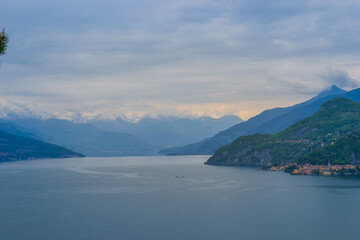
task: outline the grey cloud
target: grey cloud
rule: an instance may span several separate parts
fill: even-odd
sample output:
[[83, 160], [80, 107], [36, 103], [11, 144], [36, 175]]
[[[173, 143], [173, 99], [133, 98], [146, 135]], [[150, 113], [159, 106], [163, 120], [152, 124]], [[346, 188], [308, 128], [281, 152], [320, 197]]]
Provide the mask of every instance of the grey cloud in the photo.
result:
[[334, 68], [329, 68], [324, 72], [319, 74], [319, 77], [327, 82], [332, 85], [336, 85], [343, 88], [347, 88], [349, 89], [359, 87], [360, 83], [360, 81], [349, 76], [348, 72], [345, 71], [340, 69]]
[[[19, 99], [38, 102], [41, 107], [44, 101], [49, 109], [65, 110], [90, 111], [100, 112], [118, 105], [121, 111], [137, 111], [141, 105], [144, 111], [157, 111], [161, 109], [175, 109], [178, 104], [200, 104], [211, 103], [232, 104], [258, 99], [276, 103], [279, 97], [291, 99], [304, 99], [333, 83], [348, 88], [359, 86], [350, 76], [357, 75], [356, 66], [346, 67], [355, 62], [359, 63], [360, 33], [354, 30], [360, 28], [360, 6], [358, 1], [322, 0], [289, 1], [285, 0], [268, 1], [262, 0], [223, 1], [207, 0], [168, 1], [164, 0], [134, 1], [122, 1], [108, 0], [89, 3], [83, 0], [52, 3], [44, 0], [24, 1], [19, 0], [1, 4], [0, 22], [4, 23], [12, 38], [7, 55], [2, 60], [2, 68], [0, 72], [0, 93], [4, 98]], [[318, 75], [319, 70], [328, 67], [329, 71]], [[18, 8], [22, 3], [26, 8]], [[14, 17], [15, 9], [19, 17]], [[339, 70], [336, 66], [345, 66]]]

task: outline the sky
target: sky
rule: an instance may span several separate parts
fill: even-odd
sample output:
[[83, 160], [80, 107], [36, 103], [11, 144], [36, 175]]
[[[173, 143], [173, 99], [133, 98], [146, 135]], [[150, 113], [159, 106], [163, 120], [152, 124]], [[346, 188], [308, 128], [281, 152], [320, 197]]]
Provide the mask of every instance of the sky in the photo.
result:
[[360, 1], [356, 0], [205, 0], [101, 0], [64, 0], [60, 1], [38, 0], [0, 0], [0, 27], [5, 27], [10, 39], [7, 54], [0, 57], [0, 104], [5, 106], [26, 107], [34, 111], [41, 111], [64, 118], [77, 114], [90, 118], [99, 115], [106, 117], [125, 116], [131, 119], [147, 115], [206, 115], [217, 117], [228, 114], [235, 114], [246, 120], [266, 109], [281, 106], [288, 106], [308, 99], [334, 84], [347, 90], [360, 87]]

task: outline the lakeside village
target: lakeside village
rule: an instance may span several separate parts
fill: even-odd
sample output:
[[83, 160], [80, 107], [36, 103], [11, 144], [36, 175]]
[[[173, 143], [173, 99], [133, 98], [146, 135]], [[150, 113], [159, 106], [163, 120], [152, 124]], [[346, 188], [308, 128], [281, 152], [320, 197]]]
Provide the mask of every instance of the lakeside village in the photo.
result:
[[335, 176], [360, 175], [360, 165], [347, 164], [343, 165], [331, 165], [329, 161], [327, 165], [313, 165], [309, 164], [299, 165], [296, 163], [289, 163], [285, 165], [279, 166], [269, 166], [262, 168], [262, 170], [275, 171], [281, 171], [289, 173], [292, 175], [307, 175], [330, 176]]

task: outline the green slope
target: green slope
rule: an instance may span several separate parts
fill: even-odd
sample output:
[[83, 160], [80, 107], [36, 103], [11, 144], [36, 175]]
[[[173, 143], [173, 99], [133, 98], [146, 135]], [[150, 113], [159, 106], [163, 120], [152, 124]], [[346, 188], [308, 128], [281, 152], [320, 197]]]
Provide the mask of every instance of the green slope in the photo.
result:
[[351, 163], [356, 165], [360, 164], [360, 132], [356, 132], [342, 136], [336, 141], [324, 147], [315, 150], [299, 158], [299, 163], [308, 162], [314, 164], [327, 164], [329, 160], [331, 163], [342, 164], [347, 164]]
[[[325, 146], [337, 146], [336, 142], [349, 134], [360, 130], [360, 104], [352, 100], [341, 98], [335, 98], [323, 104], [315, 114], [294, 124], [285, 130], [275, 135], [267, 134], [257, 134], [248, 136], [240, 137], [229, 145], [221, 148], [207, 161], [207, 164], [222, 165], [257, 166], [264, 166], [270, 164], [276, 165], [291, 162], [302, 162], [321, 163], [329, 161], [333, 163], [348, 163], [352, 161], [350, 158], [340, 160], [335, 156], [329, 159], [325, 152]], [[316, 156], [317, 150], [319, 152]], [[350, 152], [347, 156], [351, 155]]]
[[36, 140], [29, 138], [6, 133], [0, 130], [0, 162], [5, 161], [23, 160], [27, 159], [48, 158], [60, 158], [79, 157], [83, 157], [83, 155], [72, 151], [66, 148]]

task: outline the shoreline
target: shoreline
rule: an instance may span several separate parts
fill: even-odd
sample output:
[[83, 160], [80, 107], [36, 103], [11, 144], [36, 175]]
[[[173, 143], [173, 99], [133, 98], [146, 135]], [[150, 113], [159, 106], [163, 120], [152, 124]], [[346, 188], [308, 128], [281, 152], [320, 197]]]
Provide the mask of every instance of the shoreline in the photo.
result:
[[353, 176], [360, 175], [360, 165], [349, 164], [323, 165], [302, 164], [302, 165], [292, 163], [288, 164], [279, 166], [268, 166], [260, 168], [261, 170], [274, 171], [280, 171], [288, 173], [291, 175], [300, 175], [323, 176]]
[[270, 165], [261, 167], [254, 165], [233, 165], [228, 163], [226, 164], [217, 164], [204, 162], [205, 165], [214, 166], [237, 167], [248, 167], [257, 168], [264, 171], [275, 171], [287, 173], [291, 175], [297, 175], [320, 176], [360, 176], [360, 165], [350, 164], [321, 165], [303, 164], [290, 163], [283, 165]]

